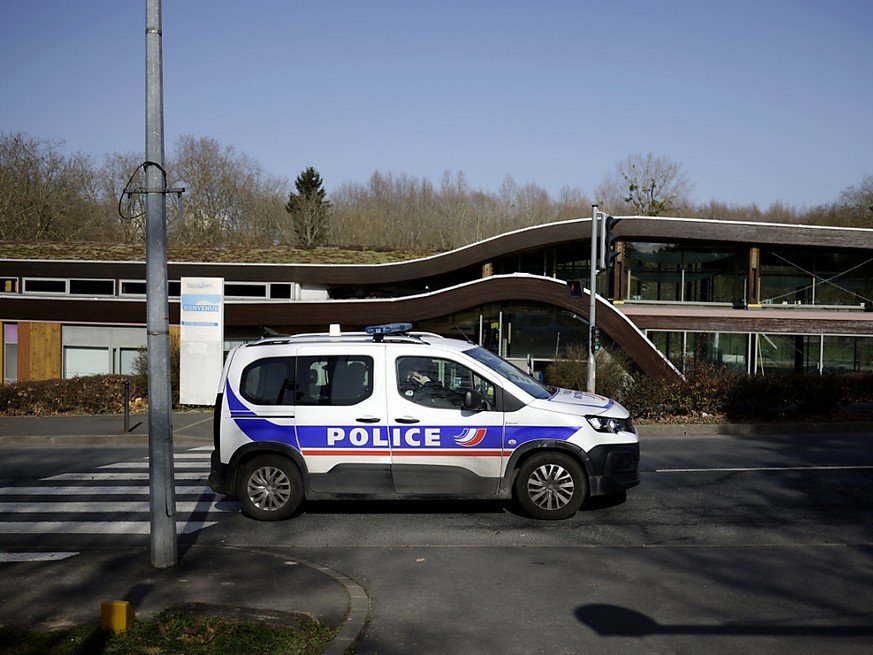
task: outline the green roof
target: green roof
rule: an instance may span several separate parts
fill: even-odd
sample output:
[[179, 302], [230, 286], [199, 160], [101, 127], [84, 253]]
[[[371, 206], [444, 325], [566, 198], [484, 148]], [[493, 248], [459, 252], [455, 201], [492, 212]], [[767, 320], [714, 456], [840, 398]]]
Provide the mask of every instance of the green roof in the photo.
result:
[[[361, 248], [322, 247], [308, 250], [289, 247], [266, 247], [193, 245], [189, 246], [168, 246], [167, 255], [168, 262], [187, 262], [202, 263], [217, 262], [240, 263], [301, 264], [377, 264], [403, 261], [433, 255], [433, 251], [415, 250], [368, 250]], [[0, 258], [5, 259], [109, 261], [145, 261], [145, 244], [113, 244], [70, 242], [64, 243], [29, 243], [0, 241]]]

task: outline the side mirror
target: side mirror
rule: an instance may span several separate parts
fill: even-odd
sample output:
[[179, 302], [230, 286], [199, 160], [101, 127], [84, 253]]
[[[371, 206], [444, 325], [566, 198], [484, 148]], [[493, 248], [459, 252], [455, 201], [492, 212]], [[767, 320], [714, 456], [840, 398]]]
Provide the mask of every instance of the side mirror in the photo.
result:
[[479, 411], [488, 410], [490, 405], [489, 401], [476, 391], [472, 389], [467, 389], [465, 393], [464, 400], [462, 407], [464, 410], [473, 411]]

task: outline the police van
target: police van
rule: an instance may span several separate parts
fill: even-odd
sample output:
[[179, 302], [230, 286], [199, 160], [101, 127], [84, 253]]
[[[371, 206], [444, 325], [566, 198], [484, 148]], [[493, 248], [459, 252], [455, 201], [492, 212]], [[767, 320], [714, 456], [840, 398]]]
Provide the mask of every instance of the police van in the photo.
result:
[[592, 394], [548, 387], [486, 349], [464, 341], [412, 330], [408, 323], [368, 327], [365, 332], [343, 333], [334, 325], [329, 333], [267, 338], [234, 348], [225, 362], [215, 406], [214, 443], [209, 481], [214, 492], [238, 496], [245, 512], [256, 519], [279, 520], [295, 514], [305, 500], [367, 498], [513, 498], [525, 513], [539, 519], [564, 519], [574, 514], [587, 497], [619, 493], [638, 484], [639, 441], [626, 409], [611, 399]]

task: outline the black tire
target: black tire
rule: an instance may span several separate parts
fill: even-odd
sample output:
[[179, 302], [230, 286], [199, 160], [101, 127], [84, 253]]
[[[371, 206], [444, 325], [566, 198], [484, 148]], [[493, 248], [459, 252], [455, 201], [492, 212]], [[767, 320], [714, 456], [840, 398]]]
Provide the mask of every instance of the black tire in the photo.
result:
[[238, 488], [238, 497], [245, 512], [254, 519], [272, 521], [286, 519], [298, 510], [304, 498], [302, 477], [297, 467], [289, 458], [280, 455], [268, 454], [254, 457], [243, 466], [240, 472]]
[[515, 481], [514, 488], [516, 500], [524, 511], [533, 518], [547, 520], [558, 520], [570, 517], [579, 509], [587, 495], [587, 478], [577, 461], [568, 455], [557, 452], [543, 452], [531, 456], [522, 463]]

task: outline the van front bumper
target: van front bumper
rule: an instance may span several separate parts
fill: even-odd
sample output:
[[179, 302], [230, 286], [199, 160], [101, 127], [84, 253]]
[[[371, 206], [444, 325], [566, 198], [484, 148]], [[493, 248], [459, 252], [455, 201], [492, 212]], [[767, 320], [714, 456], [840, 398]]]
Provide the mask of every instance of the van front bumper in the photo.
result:
[[590, 486], [590, 496], [598, 496], [616, 494], [640, 484], [639, 469], [639, 443], [628, 443], [626, 444], [613, 444], [596, 446], [587, 453], [591, 467]]

